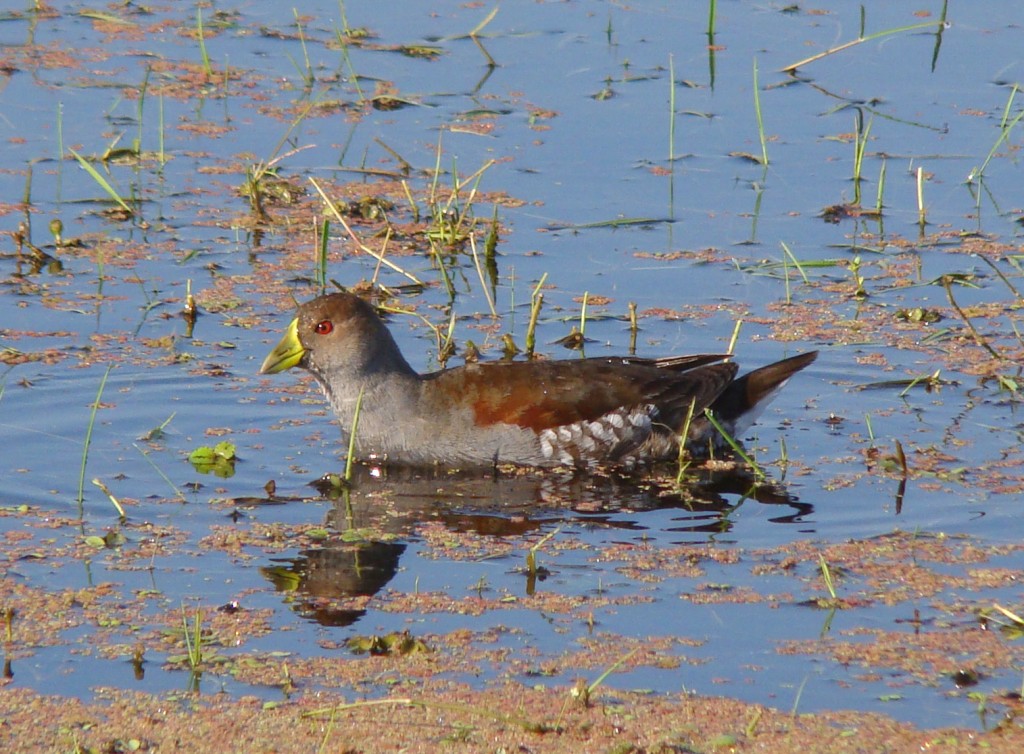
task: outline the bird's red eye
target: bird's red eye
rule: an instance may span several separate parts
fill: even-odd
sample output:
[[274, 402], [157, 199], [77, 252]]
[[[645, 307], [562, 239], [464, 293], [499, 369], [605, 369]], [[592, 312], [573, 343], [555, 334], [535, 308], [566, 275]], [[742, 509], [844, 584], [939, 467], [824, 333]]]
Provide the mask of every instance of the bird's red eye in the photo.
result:
[[319, 335], [326, 335], [330, 334], [333, 330], [333, 323], [329, 320], [324, 320], [315, 325], [315, 332]]

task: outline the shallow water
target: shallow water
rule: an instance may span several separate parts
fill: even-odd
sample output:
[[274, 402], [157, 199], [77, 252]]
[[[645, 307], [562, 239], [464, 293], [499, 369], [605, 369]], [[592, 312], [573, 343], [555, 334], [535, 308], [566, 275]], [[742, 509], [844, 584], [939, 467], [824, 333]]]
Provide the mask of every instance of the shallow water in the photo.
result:
[[[436, 61], [350, 45], [347, 63], [335, 43], [340, 9], [333, 3], [303, 3], [303, 36], [317, 82], [303, 91], [304, 55], [291, 10], [257, 3], [205, 21], [211, 63], [234, 70], [225, 95], [223, 78], [203, 79], [192, 8], [161, 8], [108, 25], [71, 2], [49, 17], [9, 12], [0, 24], [2, 63], [0, 342], [5, 351], [0, 402], [0, 529], [11, 543], [6, 578], [46, 594], [110, 584], [109, 608], [150, 591], [137, 628], [98, 626], [95, 615], [75, 616], [53, 646], [22, 639], [12, 657], [13, 683], [84, 697], [97, 686], [184, 690], [189, 673], [160, 667], [169, 650], [151, 632], [199, 606], [208, 614], [233, 600], [268, 615], [269, 631], [219, 651], [325, 656], [324, 643], [404, 629], [431, 636], [505, 628], [511, 660], [481, 678], [511, 674], [531, 683], [571, 684], [566, 672], [538, 680], [520, 667], [585, 652], [586, 640], [671, 639], [680, 665], [660, 670], [650, 661], [608, 679], [608, 685], [723, 694], [786, 708], [876, 710], [924, 725], [978, 725], [977, 704], [953, 688], [937, 663], [929, 681], [897, 667], [879, 667], [876, 678], [849, 668], [828, 653], [784, 654], [785, 643], [875, 628], [904, 632], [917, 609], [939, 635], [978, 632], [973, 607], [1023, 602], [1014, 582], [841, 610], [832, 615], [798, 604], [822, 592], [815, 561], [804, 558], [792, 573], [760, 573], [769, 551], [809, 540], [825, 546], [894, 532], [967, 536], [981, 548], [1020, 542], [1020, 395], [990, 378], [1017, 379], [1020, 233], [1019, 128], [995, 151], [981, 187], [963, 183], [996, 142], [1012, 84], [1021, 80], [1020, 9], [1011, 1], [950, 13], [951, 28], [897, 33], [809, 64], [793, 79], [778, 69], [858, 35], [859, 14], [845, 3], [823, 3], [820, 14], [721, 2], [712, 54], [697, 4], [504, 4], [476, 43], [465, 36], [489, 11], [442, 2], [394, 13], [378, 3], [348, 2], [348, 23], [370, 28], [381, 45], [438, 45]], [[381, 180], [403, 178], [424, 211], [440, 142], [440, 167], [467, 177], [485, 165], [474, 216], [501, 219], [496, 300], [501, 326], [522, 344], [531, 289], [547, 274], [539, 341], [547, 354], [570, 357], [552, 343], [578, 322], [583, 293], [613, 299], [589, 308], [587, 356], [627, 351], [627, 302], [639, 305], [641, 355], [721, 351], [743, 317], [737, 353], [748, 367], [817, 347], [822, 357], [791, 382], [747, 441], [789, 502], [755, 502], [742, 487], [704, 495], [694, 509], [602, 482], [537, 482], [469, 492], [447, 479], [437, 495], [383, 481], [384, 498], [358, 497], [354, 516], [399, 544], [363, 614], [345, 626], [319, 624], [300, 593], [279, 593], [262, 569], [294, 560], [311, 547], [303, 532], [326, 522], [332, 540], [351, 523], [307, 484], [343, 466], [337, 432], [312, 386], [293, 375], [258, 377], [258, 364], [289, 318], [289, 299], [314, 296], [313, 178], [345, 188], [348, 199], [383, 192]], [[449, 298], [421, 241], [396, 263], [432, 285], [405, 301], [442, 326], [452, 298], [458, 338], [493, 348], [486, 295], [468, 255], [451, 265], [456, 294]], [[310, 195], [293, 206], [269, 206], [272, 223], [257, 227], [240, 187], [247, 164], [283, 155], [278, 171]], [[96, 156], [138, 138], [146, 159], [100, 169], [123, 195], [142, 195], [140, 217], [128, 222], [103, 217], [107, 195], [67, 152]], [[702, 562], [703, 573], [687, 578], [660, 568], [641, 579], [628, 556], [601, 554], [620, 545], [664, 551], [691, 545], [738, 553], [737, 563]], [[885, 156], [884, 218], [823, 221], [825, 207], [852, 201], [855, 111], [872, 124], [863, 170], [864, 207], [872, 207]], [[515, 597], [518, 607], [475, 614], [391, 611], [398, 596], [419, 592]], [[328, 277], [348, 286], [374, 276], [375, 260], [357, 253], [334, 223]], [[615, 598], [548, 612], [527, 593], [526, 550], [557, 529], [539, 557], [552, 573], [532, 591], [567, 598]], [[186, 460], [193, 448], [223, 439], [236, 443], [239, 460], [229, 480], [198, 474]], [[402, 349], [417, 368], [436, 367], [434, 337], [416, 318], [391, 320]], [[129, 511], [123, 548], [90, 551], [80, 540], [118, 527], [116, 511], [92, 479], [102, 480]], [[1020, 649], [1007, 640], [1008, 661], [983, 669], [982, 693], [1020, 688]], [[890, 3], [867, 7], [867, 33], [938, 19]], [[434, 524], [459, 536], [475, 526], [488, 557], [448, 554], [430, 536]], [[364, 94], [386, 81], [415, 106], [359, 111], [352, 69]], [[869, 446], [890, 457], [899, 439], [914, 470], [898, 503], [899, 474], [865, 462]], [[989, 359], [934, 279], [965, 275], [951, 290], [983, 338], [1008, 359]], [[952, 382], [938, 390], [858, 389], [867, 384], [934, 373]], [[112, 365], [93, 430], [81, 506], [76, 503], [83, 442], [106, 366]], [[280, 691], [208, 672], [202, 689], [279, 696]], [[756, 59], [769, 167], [730, 153], [761, 154], [751, 83]], [[690, 596], [723, 586], [762, 595], [762, 601], [695, 604]], [[61, 262], [34, 271], [12, 238], [22, 222], [29, 241]], [[841, 260], [790, 275], [792, 307], [782, 278], [783, 243], [799, 261]], [[174, 531], [180, 542], [142, 558], [148, 523]], [[191, 336], [179, 314], [188, 280], [203, 311]], [[898, 309], [941, 310], [944, 320], [928, 326], [897, 321]], [[47, 224], [56, 217], [84, 246], [55, 249]], [[136, 681], [127, 658], [136, 640], [147, 645], [146, 677]], [[673, 161], [669, 162], [669, 65], [676, 75]], [[923, 167], [928, 226], [919, 228], [915, 178]], [[285, 504], [249, 506], [271, 479]], [[410, 223], [412, 212], [389, 183], [395, 223]], [[855, 298], [851, 261], [858, 253], [868, 298]], [[210, 541], [233, 527], [245, 542], [236, 549]], [[991, 558], [984, 567], [1020, 570], [1012, 553]], [[317, 107], [276, 147], [310, 100]], [[354, 223], [368, 245], [380, 224]], [[637, 217], [649, 222], [605, 227], [578, 227]], [[396, 287], [407, 279], [385, 269], [379, 280]], [[169, 419], [163, 438], [140, 440]], [[385, 145], [413, 165], [406, 175]], [[161, 130], [168, 161], [156, 160]]]

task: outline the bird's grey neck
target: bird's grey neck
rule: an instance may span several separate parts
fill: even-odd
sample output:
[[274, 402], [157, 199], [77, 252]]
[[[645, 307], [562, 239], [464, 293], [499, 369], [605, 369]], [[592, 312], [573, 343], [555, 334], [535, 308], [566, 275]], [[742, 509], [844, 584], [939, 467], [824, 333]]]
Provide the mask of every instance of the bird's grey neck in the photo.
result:
[[396, 451], [406, 445], [406, 423], [415, 422], [421, 388], [419, 376], [410, 370], [409, 374], [394, 373], [365, 375], [361, 380], [345, 381], [332, 385], [317, 376], [317, 380], [338, 421], [344, 445], [348, 444], [351, 433], [355, 430], [357, 458], [384, 457], [389, 449]]
[[347, 373], [333, 375], [330, 379], [324, 371], [311, 364], [307, 368], [319, 384], [327, 397], [332, 403], [338, 399], [356, 400], [360, 393], [367, 395], [383, 389], [398, 394], [415, 386], [419, 381], [419, 376], [403, 359], [401, 363], [358, 370], [346, 370]]
[[355, 416], [358, 405], [362, 405], [359, 420], [361, 425], [374, 432], [385, 429], [372, 426], [379, 420], [397, 413], [396, 420], [404, 412], [413, 412], [420, 389], [420, 377], [406, 365], [406, 371], [397, 371], [393, 366], [390, 370], [366, 372], [356, 375], [340, 376], [335, 374], [330, 381], [317, 369], [310, 369], [327, 400], [345, 429], [349, 427]]

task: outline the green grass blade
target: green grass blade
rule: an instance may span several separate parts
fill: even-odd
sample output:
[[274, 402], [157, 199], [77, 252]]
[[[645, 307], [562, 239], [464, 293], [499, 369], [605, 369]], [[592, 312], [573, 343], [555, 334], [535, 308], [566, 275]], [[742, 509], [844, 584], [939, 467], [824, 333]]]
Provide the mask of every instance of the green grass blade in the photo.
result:
[[354, 459], [355, 440], [361, 411], [361, 407], [364, 394], [362, 388], [357, 398], [349, 440], [344, 478], [347, 482], [351, 480], [351, 476]]
[[91, 163], [73, 149], [69, 147], [69, 152], [76, 158], [79, 163], [101, 188], [119, 205], [127, 212], [134, 216], [135, 212], [132, 207], [127, 204], [110, 184], [95, 168]]
[[791, 64], [780, 69], [781, 72], [792, 73], [798, 69], [816, 61], [850, 48], [860, 44], [887, 36], [907, 32], [915, 31], [945, 25], [944, 19], [937, 21], [931, 21], [885, 30], [866, 36], [862, 34], [856, 39], [844, 43]]
[[760, 103], [757, 61], [755, 57], [753, 65], [753, 87], [755, 112], [762, 154], [762, 159], [761, 164], [767, 166], [769, 163], [767, 152], [767, 142], [764, 128], [762, 112]]
[[93, 404], [86, 432], [83, 449], [78, 487], [78, 493], [77, 502], [80, 507], [84, 500], [84, 481], [86, 470], [88, 454], [89, 449], [97, 412], [107, 379], [113, 366], [109, 364], [103, 376]]
[[718, 420], [711, 409], [705, 409], [704, 413], [707, 419], [718, 432], [734, 452], [746, 463], [750, 466], [754, 473], [756, 479], [763, 480], [767, 477], [764, 472], [760, 467], [744, 450], [739, 444], [726, 430]]

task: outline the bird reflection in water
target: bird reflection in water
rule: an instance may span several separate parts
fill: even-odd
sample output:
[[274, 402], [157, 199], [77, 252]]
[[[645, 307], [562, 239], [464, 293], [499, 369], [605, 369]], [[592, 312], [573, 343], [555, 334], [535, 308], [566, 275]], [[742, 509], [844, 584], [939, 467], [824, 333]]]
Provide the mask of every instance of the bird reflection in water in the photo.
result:
[[[499, 537], [521, 537], [566, 523], [626, 531], [650, 530], [643, 513], [653, 511], [674, 511], [671, 526], [661, 526], [674, 537], [686, 535], [673, 544], [700, 544], [734, 530], [733, 512], [751, 502], [778, 507], [779, 514], [768, 519], [775, 524], [806, 524], [815, 509], [779, 486], [762, 482], [740, 469], [690, 474], [686, 485], [625, 475], [564, 472], [518, 472], [486, 476], [442, 470], [396, 469], [357, 465], [352, 481], [342, 486], [326, 476], [313, 484], [320, 494], [335, 500], [326, 522], [333, 530], [372, 532], [377, 539], [331, 543], [319, 548], [303, 550], [292, 558], [278, 559], [260, 570], [276, 589], [290, 594], [295, 611], [323, 625], [349, 626], [365, 614], [367, 598], [381, 591], [397, 573], [400, 559], [407, 546], [400, 539], [410, 536], [418, 522], [439, 521], [452, 531]], [[268, 502], [280, 503], [286, 500], [275, 495]]]

